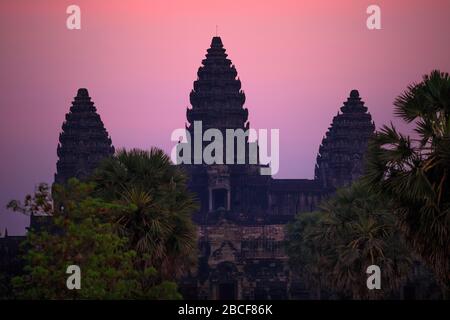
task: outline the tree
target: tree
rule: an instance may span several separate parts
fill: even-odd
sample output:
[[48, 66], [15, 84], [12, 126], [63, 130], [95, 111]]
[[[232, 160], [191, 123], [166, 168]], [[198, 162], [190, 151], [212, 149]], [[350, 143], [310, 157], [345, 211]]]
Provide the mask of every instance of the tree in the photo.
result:
[[429, 75], [425, 75], [422, 82], [410, 85], [394, 102], [396, 115], [406, 122], [415, 126], [413, 136], [403, 135], [392, 125], [383, 127], [375, 136], [369, 147], [367, 162], [367, 173], [365, 180], [372, 190], [390, 199], [393, 204], [393, 211], [398, 219], [401, 230], [408, 242], [434, 272], [439, 281], [448, 292], [450, 285], [450, 184], [449, 178], [450, 170], [450, 78], [448, 74], [434, 71]]
[[169, 157], [160, 149], [152, 148], [149, 152], [135, 149], [130, 151], [123, 150], [118, 152], [115, 157], [104, 161], [92, 178], [97, 186], [96, 190], [98, 195], [105, 199], [117, 201], [124, 205], [132, 205], [134, 210], [118, 216], [113, 216], [111, 222], [118, 225], [122, 234], [126, 235], [130, 240], [131, 249], [136, 251], [142, 258], [141, 265], [143, 269], [149, 265], [155, 266], [159, 271], [162, 279], [173, 280], [196, 262], [197, 233], [191, 218], [192, 213], [197, 209], [197, 205], [192, 194], [188, 192], [186, 185], [187, 178], [180, 168], [172, 164]]
[[323, 218], [323, 213], [319, 211], [298, 214], [294, 222], [288, 225], [288, 242], [287, 251], [289, 258], [289, 263], [292, 269], [301, 280], [305, 283], [316, 299], [321, 299], [323, 290], [326, 286], [328, 274], [323, 271], [328, 262], [326, 257], [324, 256], [322, 247], [323, 243], [315, 240], [316, 235], [320, 228], [320, 223]]
[[29, 216], [33, 216], [37, 215], [46, 216], [50, 215], [53, 211], [53, 203], [52, 199], [49, 185], [45, 183], [42, 183], [37, 186], [34, 195], [27, 195], [24, 200], [23, 204], [17, 200], [12, 200], [7, 204], [7, 208], [13, 211], [22, 213]]
[[[310, 288], [317, 292], [316, 298], [320, 298], [321, 291], [326, 291], [338, 294], [341, 298], [368, 299], [388, 298], [391, 294], [398, 290], [403, 280], [405, 280], [410, 270], [411, 260], [408, 252], [396, 232], [394, 218], [389, 211], [389, 203], [375, 195], [367, 192], [367, 188], [360, 183], [354, 183], [351, 187], [337, 191], [336, 195], [323, 203], [319, 212], [307, 214], [299, 214], [295, 221], [289, 228], [289, 243], [288, 252], [293, 269], [299, 273]], [[366, 283], [367, 277], [366, 270], [369, 265], [378, 265], [382, 271], [382, 290], [368, 290]]]
[[[143, 270], [135, 268], [136, 252], [129, 249], [128, 239], [117, 234], [114, 227], [105, 217], [118, 216], [133, 210], [134, 208], [92, 197], [95, 184], [81, 183], [75, 179], [71, 179], [66, 186], [55, 185], [53, 191], [54, 202], [62, 205], [50, 211], [52, 221], [47, 227], [29, 231], [26, 238], [24, 259], [25, 263], [24, 274], [13, 279], [14, 292], [18, 298], [37, 299], [113, 299], [144, 298], [159, 299], [180, 298], [174, 283], [158, 281], [157, 270], [151, 265]], [[51, 197], [47, 188], [43, 185], [39, 197], [26, 196], [25, 207], [17, 201], [11, 202], [11, 208], [23, 212], [36, 205], [31, 199], [46, 199], [50, 202], [45, 205], [51, 206]], [[81, 270], [81, 290], [67, 290], [66, 281], [69, 276], [66, 272], [68, 265], [78, 265]]]
[[11, 275], [4, 271], [0, 271], [0, 300], [4, 300], [11, 299], [13, 298], [11, 282]]

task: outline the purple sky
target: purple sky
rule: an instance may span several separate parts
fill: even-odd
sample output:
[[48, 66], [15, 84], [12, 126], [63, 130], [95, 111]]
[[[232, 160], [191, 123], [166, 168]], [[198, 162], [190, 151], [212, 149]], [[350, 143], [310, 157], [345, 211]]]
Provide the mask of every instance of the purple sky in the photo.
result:
[[[172, 146], [170, 135], [174, 129], [184, 127], [185, 113], [196, 72], [215, 32], [216, 24], [229, 55], [236, 67], [246, 93], [251, 125], [255, 128], [280, 128], [280, 178], [312, 178], [316, 154], [321, 140], [334, 116], [352, 89], [358, 89], [378, 127], [392, 120], [392, 101], [409, 84], [435, 68], [450, 72], [450, 43], [448, 39], [450, 28], [450, 0], [348, 1], [205, 1], [120, 1], [80, 0], [63, 1], [25, 0], [2, 0], [0, 4], [1, 74], [0, 144], [2, 152], [0, 171], [0, 231], [7, 226], [10, 235], [23, 233], [27, 218], [6, 211], [5, 206], [10, 199], [21, 199], [40, 182], [52, 182], [56, 164], [56, 145], [62, 122], [79, 87], [87, 87], [116, 147], [132, 147], [147, 148], [158, 146], [169, 152]], [[369, 31], [366, 27], [366, 8], [371, 4], [380, 5], [382, 14], [382, 30]], [[66, 7], [71, 4], [80, 5], [82, 14], [82, 29], [70, 31], [66, 27]]]

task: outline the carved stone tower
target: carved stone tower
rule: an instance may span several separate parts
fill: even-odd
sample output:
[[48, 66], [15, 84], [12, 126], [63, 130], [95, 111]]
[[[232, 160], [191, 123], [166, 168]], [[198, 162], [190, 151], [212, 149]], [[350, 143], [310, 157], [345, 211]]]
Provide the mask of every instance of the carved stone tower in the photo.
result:
[[89, 96], [87, 89], [82, 88], [78, 90], [77, 96], [75, 97], [71, 107], [70, 112], [66, 114], [65, 121], [62, 126], [62, 132], [59, 137], [59, 143], [57, 149], [57, 154], [59, 159], [57, 163], [57, 171], [55, 178], [55, 183], [64, 183], [70, 178], [74, 177], [80, 179], [85, 178], [93, 172], [103, 158], [112, 156], [115, 151], [110, 138], [106, 130], [100, 117], [97, 113], [94, 104]]
[[[236, 215], [244, 216], [246, 211], [254, 214], [263, 213], [267, 207], [267, 176], [260, 176], [260, 168], [257, 147], [256, 143], [249, 142], [248, 130], [250, 126], [248, 120], [248, 110], [244, 107], [245, 95], [241, 88], [241, 82], [237, 75], [236, 69], [226, 53], [221, 38], [216, 36], [212, 38], [210, 47], [198, 70], [190, 96], [191, 108], [187, 108], [187, 129], [191, 138], [191, 165], [185, 166], [190, 176], [189, 188], [196, 193], [201, 203], [201, 210], [194, 218], [200, 223], [213, 219], [218, 215], [209, 214], [220, 209], [226, 212], [227, 216]], [[223, 156], [218, 156], [219, 161], [212, 163], [206, 163], [202, 157], [203, 151], [210, 142], [204, 142], [202, 138], [207, 129], [215, 129], [223, 138]], [[240, 139], [233, 135], [233, 147], [226, 137], [229, 129], [243, 133]], [[233, 151], [233, 161], [227, 161], [227, 145]], [[195, 152], [194, 146], [198, 140], [201, 147], [201, 154]], [[250, 201], [250, 195], [258, 193], [260, 196], [257, 201]], [[245, 155], [239, 155], [238, 144], [245, 146], [241, 149]], [[215, 137], [209, 141], [216, 141]]]
[[190, 94], [190, 101], [193, 109], [187, 109], [187, 119], [191, 124], [188, 128], [191, 132], [193, 121], [202, 121], [203, 129], [215, 128], [223, 130], [229, 128], [236, 129], [240, 128], [243, 129], [248, 128], [248, 110], [243, 107], [245, 100], [245, 95], [241, 88], [241, 82], [237, 76], [237, 72], [235, 67], [227, 56], [220, 37], [213, 37], [211, 46], [207, 51], [206, 58], [202, 62], [203, 66], [199, 68], [197, 73], [198, 77], [194, 83], [194, 87]]
[[367, 150], [368, 139], [374, 134], [375, 127], [370, 114], [361, 99], [357, 90], [352, 90], [350, 96], [341, 108], [342, 114], [338, 113], [333, 119], [331, 126], [322, 141], [317, 158], [315, 173], [315, 179], [319, 181], [325, 191], [333, 191], [337, 188], [348, 185], [363, 174], [364, 166], [364, 157]]

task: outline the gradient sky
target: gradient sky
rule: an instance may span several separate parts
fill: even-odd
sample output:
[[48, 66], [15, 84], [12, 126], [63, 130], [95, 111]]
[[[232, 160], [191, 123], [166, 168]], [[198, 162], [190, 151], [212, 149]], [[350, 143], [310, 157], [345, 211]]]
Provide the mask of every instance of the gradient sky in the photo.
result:
[[[450, 0], [382, 0], [239, 1], [193, 0], [187, 1], [101, 0], [1, 0], [0, 5], [0, 145], [1, 149], [0, 184], [0, 233], [7, 227], [10, 235], [23, 233], [28, 219], [3, 209], [10, 199], [21, 199], [40, 182], [52, 182], [56, 167], [56, 147], [62, 122], [79, 87], [87, 87], [116, 148], [148, 148], [158, 146], [169, 152], [173, 145], [170, 139], [171, 130], [184, 127], [186, 108], [189, 104], [189, 94], [198, 69], [217, 26], [230, 58], [236, 66], [246, 94], [251, 126], [255, 128], [280, 128], [280, 170], [278, 178], [312, 178], [316, 154], [321, 140], [334, 116], [352, 89], [358, 89], [378, 127], [392, 120], [392, 101], [405, 87], [433, 69], [450, 70]], [[382, 30], [369, 31], [366, 27], [366, 8], [371, 4], [380, 5], [382, 12]], [[66, 29], [66, 9], [71, 3], [81, 6], [82, 30]]]

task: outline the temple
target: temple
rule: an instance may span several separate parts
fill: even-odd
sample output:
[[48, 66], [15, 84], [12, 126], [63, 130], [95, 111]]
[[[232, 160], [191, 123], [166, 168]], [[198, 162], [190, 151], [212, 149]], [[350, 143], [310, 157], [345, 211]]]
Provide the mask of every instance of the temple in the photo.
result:
[[[329, 129], [319, 149], [315, 171], [315, 179], [275, 179], [268, 175], [261, 175], [260, 170], [265, 164], [249, 162], [250, 141], [245, 137], [245, 163], [223, 164], [207, 164], [194, 158], [196, 153], [191, 152], [192, 162], [183, 166], [189, 176], [189, 187], [197, 196], [200, 206], [193, 218], [198, 227], [199, 261], [197, 270], [187, 275], [180, 281], [180, 290], [186, 299], [297, 299], [308, 298], [308, 293], [294, 277], [288, 267], [288, 258], [285, 252], [285, 226], [298, 213], [314, 211], [322, 199], [330, 195], [338, 188], [349, 184], [362, 174], [367, 143], [375, 128], [374, 124], [357, 91], [353, 90], [341, 109], [342, 113], [335, 116]], [[214, 37], [197, 74], [190, 96], [191, 107], [187, 111], [187, 130], [195, 140], [194, 122], [202, 122], [202, 135], [205, 130], [214, 128], [223, 132], [227, 129], [247, 131], [250, 127], [248, 120], [248, 110], [244, 107], [245, 99], [236, 68], [228, 58], [220, 37]], [[79, 89], [64, 123], [59, 137], [57, 170], [54, 181], [62, 184], [73, 176], [82, 179], [92, 173], [101, 160], [114, 154], [114, 147], [86, 89]], [[0, 271], [17, 272], [17, 263], [14, 259], [21, 237], [5, 237], [0, 239]]]
[[[226, 212], [227, 217], [237, 221], [248, 222], [266, 218], [265, 214], [269, 205], [269, 199], [267, 189], [269, 178], [259, 174], [260, 164], [249, 164], [249, 151], [250, 143], [246, 137], [245, 158], [244, 164], [237, 164], [230, 165], [216, 164], [208, 165], [202, 162], [198, 165], [184, 165], [191, 178], [189, 185], [190, 189], [196, 193], [201, 204], [201, 210], [194, 216], [194, 220], [201, 225], [205, 223], [217, 221], [219, 215], [208, 215], [209, 212], [218, 211]], [[235, 67], [228, 58], [220, 38], [214, 37], [200, 68], [197, 74], [198, 78], [194, 83], [194, 88], [189, 95], [192, 108], [187, 110], [188, 130], [193, 140], [195, 140], [196, 133], [193, 129], [194, 121], [201, 121], [202, 127], [202, 132], [197, 133], [202, 135], [208, 129], [219, 129], [225, 137], [225, 129], [244, 130], [249, 129], [248, 110], [243, 107], [245, 100], [245, 95], [241, 88], [241, 83], [237, 76], [237, 72]], [[191, 151], [192, 159], [191, 163], [196, 163], [194, 155]], [[226, 163], [224, 151], [222, 163]], [[236, 138], [235, 143], [235, 148], [238, 142]], [[226, 149], [226, 140], [223, 147]], [[253, 201], [247, 201], [250, 197]]]
[[[338, 188], [349, 184], [363, 174], [363, 163], [368, 141], [375, 128], [370, 115], [360, 98], [358, 91], [353, 90], [341, 109], [342, 113], [335, 117], [319, 149], [314, 180], [300, 179], [277, 179], [260, 174], [261, 163], [251, 164], [247, 161], [251, 144], [247, 141], [245, 164], [209, 164], [201, 163], [184, 166], [190, 177], [189, 188], [197, 194], [202, 207], [193, 217], [199, 228], [199, 269], [184, 279], [180, 285], [185, 298], [196, 299], [282, 299], [308, 298], [308, 294], [291, 273], [288, 266], [288, 258], [284, 251], [285, 243], [285, 224], [292, 220], [297, 213], [313, 211], [323, 198], [331, 194]], [[248, 110], [244, 108], [245, 96], [235, 67], [227, 56], [220, 37], [214, 37], [200, 68], [197, 73], [198, 77], [190, 94], [191, 108], [187, 110], [188, 130], [193, 141], [196, 133], [193, 129], [193, 122], [201, 120], [203, 129], [217, 128], [223, 132], [227, 129], [249, 130]]]

